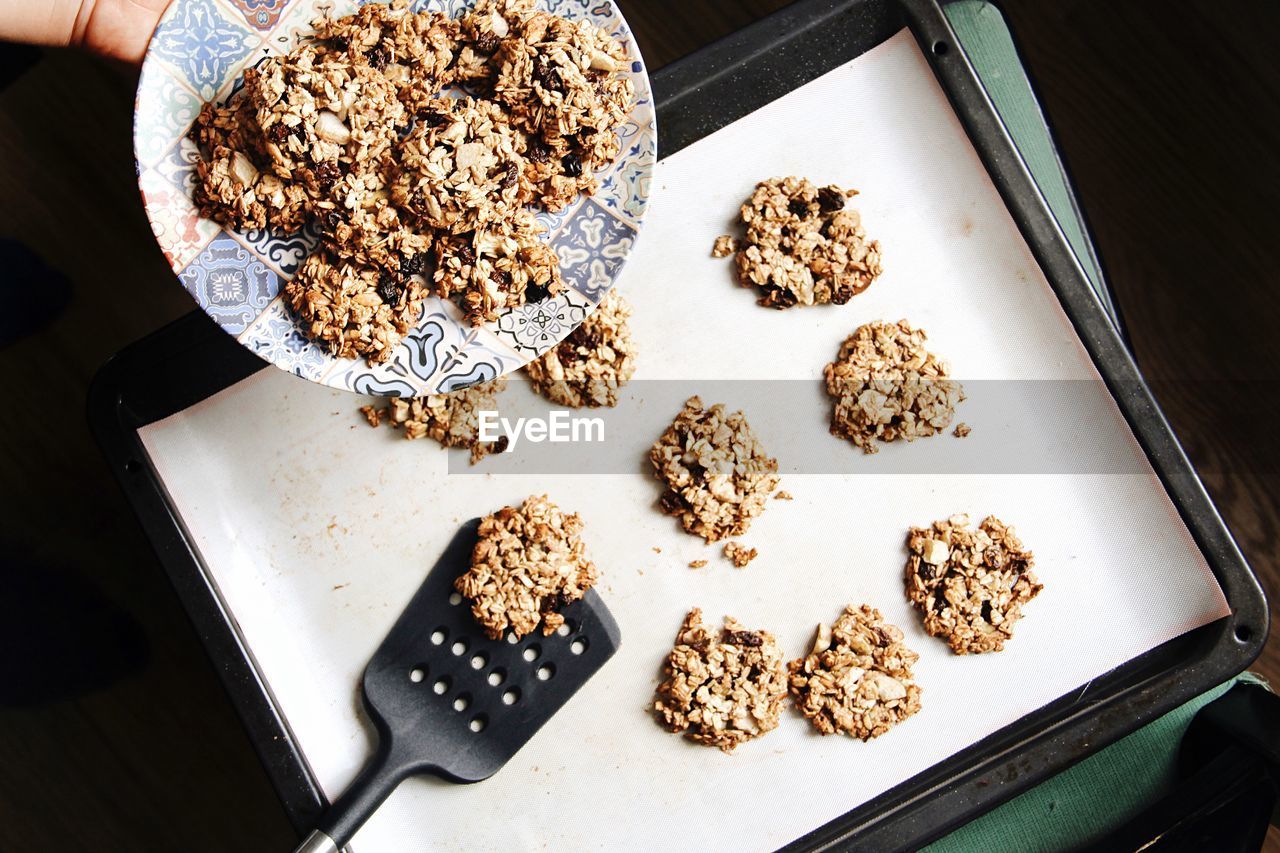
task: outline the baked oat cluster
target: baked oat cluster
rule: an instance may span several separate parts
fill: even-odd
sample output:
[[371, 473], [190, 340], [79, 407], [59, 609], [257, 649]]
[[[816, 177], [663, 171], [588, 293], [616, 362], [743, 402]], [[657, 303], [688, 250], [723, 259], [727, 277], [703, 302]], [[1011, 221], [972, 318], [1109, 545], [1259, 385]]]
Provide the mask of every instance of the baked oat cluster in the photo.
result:
[[731, 562], [735, 568], [744, 568], [758, 556], [758, 549], [745, 546], [738, 542], [732, 540], [725, 543], [723, 550], [723, 556]]
[[919, 656], [905, 647], [901, 630], [885, 622], [878, 610], [864, 605], [858, 608], [849, 606], [830, 629], [820, 624], [810, 655], [789, 664], [789, 687], [797, 708], [820, 733], [827, 734], [841, 732], [865, 741], [882, 734], [920, 709], [921, 688], [914, 681], [911, 668]]
[[987, 517], [975, 530], [966, 515], [954, 515], [950, 519], [934, 522], [931, 528], [910, 528], [907, 544], [909, 553], [905, 571], [906, 596], [921, 614], [924, 628], [930, 635], [944, 638], [955, 654], [980, 653], [1002, 650], [1021, 614], [1021, 608], [1043, 589], [1032, 570], [1033, 556], [1016, 537], [1013, 529], [994, 517]]
[[392, 428], [402, 429], [406, 439], [430, 438], [447, 448], [469, 448], [472, 465], [491, 452], [502, 453], [508, 443], [505, 436], [494, 442], [481, 442], [478, 437], [480, 411], [496, 410], [496, 396], [508, 385], [505, 376], [492, 380], [449, 393], [415, 398], [396, 397], [387, 399], [384, 406], [365, 405], [360, 410], [371, 426], [377, 427], [386, 421]]
[[663, 511], [678, 518], [685, 530], [712, 542], [745, 533], [780, 483], [777, 460], [767, 454], [741, 412], [727, 413], [721, 403], [705, 409], [700, 398], [695, 396], [688, 399], [683, 409], [650, 450], [650, 459], [655, 475], [666, 485], [658, 503]]
[[949, 366], [925, 349], [926, 335], [903, 320], [896, 323], [872, 322], [859, 327], [843, 344], [835, 361], [824, 367], [825, 386], [834, 403], [830, 431], [847, 439], [869, 454], [879, 452], [877, 442], [908, 441], [942, 432], [951, 424], [957, 406], [964, 398], [962, 386], [950, 377]]
[[742, 242], [728, 235], [717, 238], [711, 254], [718, 258], [734, 254], [738, 280], [742, 286], [757, 288], [759, 305], [776, 308], [829, 303], [841, 305], [868, 288], [882, 272], [880, 244], [867, 238], [858, 212], [847, 207], [847, 199], [857, 193], [833, 185], [820, 187], [802, 177], [783, 177], [760, 182], [751, 197], [741, 206], [740, 217], [747, 230]]
[[719, 636], [703, 624], [701, 609], [693, 608], [686, 617], [664, 666], [664, 681], [658, 686], [654, 706], [657, 719], [669, 731], [680, 733], [692, 741], [731, 752], [741, 743], [761, 736], [776, 728], [787, 687], [784, 657], [772, 633], [748, 630], [731, 618], [726, 618]]
[[526, 366], [525, 370], [536, 392], [557, 404], [577, 408], [585, 407], [617, 406], [619, 389], [629, 381], [635, 370], [636, 351], [627, 321], [633, 309], [614, 288], [600, 304], [566, 339]]
[[[421, 313], [421, 298], [429, 293], [456, 301], [474, 326], [496, 319], [500, 311], [562, 290], [558, 261], [528, 204], [555, 211], [598, 187], [594, 173], [614, 160], [620, 150], [616, 133], [635, 97], [625, 47], [587, 21], [574, 22], [534, 9], [534, 0], [484, 0], [456, 19], [439, 12], [411, 11], [408, 0], [366, 4], [352, 15], [314, 21], [315, 33], [286, 56], [269, 56], [244, 74], [244, 85], [222, 104], [205, 104], [191, 132], [202, 153], [196, 165], [196, 201], [202, 213], [234, 229], [293, 233], [311, 220], [317, 221], [322, 246], [284, 291], [306, 334], [336, 354], [383, 362]], [[443, 90], [465, 84], [470, 96], [447, 97]]]
[[454, 588], [470, 602], [473, 615], [491, 639], [500, 639], [508, 629], [518, 638], [532, 632], [541, 624], [543, 634], [551, 635], [565, 622], [560, 612], [567, 604], [580, 599], [597, 582], [598, 574], [594, 563], [587, 558], [580, 534], [584, 525], [578, 513], [567, 514], [544, 495], [528, 497], [520, 507], [505, 507], [481, 520], [469, 570], [458, 578]]

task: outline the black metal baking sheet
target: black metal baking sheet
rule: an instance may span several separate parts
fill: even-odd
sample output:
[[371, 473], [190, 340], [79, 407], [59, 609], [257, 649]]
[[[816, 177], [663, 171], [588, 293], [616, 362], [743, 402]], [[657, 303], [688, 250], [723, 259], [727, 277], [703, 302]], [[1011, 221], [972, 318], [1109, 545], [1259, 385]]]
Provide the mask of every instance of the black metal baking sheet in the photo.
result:
[[[792, 849], [900, 849], [926, 843], [1112, 742], [1181, 703], [1243, 670], [1259, 654], [1269, 625], [1263, 594], [1147, 390], [1101, 301], [1094, 292], [981, 87], [940, 7], [931, 0], [803, 0], [653, 75], [662, 156], [666, 156], [884, 41], [904, 26], [910, 26], [1009, 209], [1223, 589], [1234, 615], [1166, 643], [964, 750], [791, 844]], [[200, 634], [295, 827], [309, 828], [325, 802], [231, 614], [218, 596], [161, 484], [149, 467], [137, 432], [141, 427], [186, 408], [266, 367], [197, 311], [121, 352], [101, 370], [89, 394], [90, 423]]]

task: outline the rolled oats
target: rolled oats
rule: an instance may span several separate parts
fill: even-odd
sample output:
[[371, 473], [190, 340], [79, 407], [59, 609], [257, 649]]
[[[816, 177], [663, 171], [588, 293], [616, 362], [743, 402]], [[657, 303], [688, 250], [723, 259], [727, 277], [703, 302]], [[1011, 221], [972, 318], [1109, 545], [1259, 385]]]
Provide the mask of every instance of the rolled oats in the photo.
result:
[[632, 312], [631, 305], [613, 288], [593, 312], [567, 338], [525, 367], [534, 390], [556, 404], [575, 408], [617, 406], [619, 389], [627, 383], [634, 373], [636, 351], [627, 321]]
[[964, 438], [970, 435], [973, 429], [966, 423], [961, 422], [956, 425], [953, 431], [953, 435], [958, 438]]
[[688, 563], [689, 568], [697, 569], [704, 568], [709, 562], [705, 559], [696, 559]]
[[863, 605], [857, 609], [849, 605], [830, 629], [820, 625], [810, 654], [789, 664], [789, 687], [797, 708], [821, 734], [844, 733], [865, 741], [882, 734], [920, 709], [921, 688], [915, 683], [911, 668], [919, 656], [904, 646], [901, 629], [884, 622], [879, 610]]
[[360, 409], [372, 427], [378, 427], [384, 420], [393, 428], [402, 429], [406, 439], [430, 438], [447, 448], [469, 448], [472, 465], [491, 452], [503, 452], [508, 440], [504, 437], [495, 442], [481, 442], [478, 437], [478, 417], [480, 411], [496, 410], [496, 397], [506, 387], [507, 381], [505, 377], [495, 379], [445, 394], [413, 398], [396, 397], [387, 399], [382, 407], [367, 405]]
[[787, 685], [784, 656], [770, 632], [747, 630], [734, 619], [726, 618], [718, 639], [703, 623], [701, 610], [694, 608], [686, 617], [664, 667], [664, 680], [656, 691], [654, 709], [658, 722], [671, 732], [683, 733], [687, 739], [731, 753], [741, 743], [761, 736], [776, 728]]
[[930, 635], [944, 638], [956, 654], [978, 653], [1002, 650], [1021, 614], [1021, 607], [1044, 589], [1032, 571], [1034, 555], [1023, 547], [1012, 529], [994, 517], [988, 517], [974, 530], [966, 515], [958, 515], [933, 523], [931, 528], [910, 528], [907, 544], [909, 555], [905, 570], [906, 596], [921, 614], [924, 627]]
[[695, 396], [686, 401], [685, 406], [651, 449], [650, 458], [655, 474], [666, 486], [659, 503], [663, 511], [678, 518], [685, 530], [711, 542], [745, 533], [780, 482], [777, 460], [767, 454], [741, 412], [727, 414], [721, 403], [704, 410], [701, 399]]
[[[526, 204], [557, 210], [597, 185], [592, 173], [618, 156], [617, 130], [634, 99], [624, 46], [588, 22], [573, 23], [534, 9], [534, 0], [482, 0], [455, 20], [439, 12], [411, 10], [409, 0], [365, 4], [351, 15], [314, 21], [314, 33], [285, 56], [269, 56], [245, 72], [243, 86], [223, 104], [205, 104], [191, 132], [202, 153], [196, 164], [195, 201], [202, 214], [233, 228], [294, 233], [310, 220], [317, 220], [323, 258], [305, 268], [312, 277], [340, 268], [342, 290], [355, 281], [392, 281], [418, 298], [419, 291], [457, 300], [473, 325], [493, 320], [502, 309], [524, 304], [529, 286], [546, 295], [562, 290], [558, 259]], [[379, 361], [404, 332], [398, 310], [383, 311], [371, 302], [345, 320], [314, 296], [331, 297], [337, 280], [320, 287], [315, 280], [295, 286], [289, 304], [299, 310], [300, 328], [339, 355], [362, 354]], [[465, 82], [474, 96], [442, 98], [442, 88]]]
[[728, 235], [717, 238], [712, 254], [718, 258], [736, 252], [735, 264], [740, 285], [759, 289], [758, 304], [778, 308], [826, 303], [844, 304], [871, 285], [882, 271], [880, 244], [867, 238], [857, 211], [846, 208], [847, 198], [857, 193], [834, 186], [819, 187], [801, 177], [784, 177], [760, 182], [749, 200], [741, 207], [740, 218], [746, 229], [745, 241], [737, 241]]
[[835, 361], [825, 366], [824, 374], [827, 391], [834, 401], [830, 432], [851, 441], [866, 453], [879, 452], [877, 443], [935, 435], [950, 426], [957, 405], [964, 399], [963, 387], [950, 377], [947, 365], [925, 349], [926, 334], [902, 320], [895, 324], [875, 322], [862, 325], [844, 342]]
[[566, 514], [545, 495], [528, 497], [520, 507], [505, 507], [481, 520], [469, 570], [456, 580], [455, 589], [470, 602], [473, 615], [491, 639], [500, 639], [508, 629], [517, 637], [531, 633], [541, 624], [543, 634], [551, 635], [565, 622], [560, 610], [569, 603], [580, 599], [598, 580], [597, 568], [586, 556], [580, 534], [584, 523], [578, 514]]

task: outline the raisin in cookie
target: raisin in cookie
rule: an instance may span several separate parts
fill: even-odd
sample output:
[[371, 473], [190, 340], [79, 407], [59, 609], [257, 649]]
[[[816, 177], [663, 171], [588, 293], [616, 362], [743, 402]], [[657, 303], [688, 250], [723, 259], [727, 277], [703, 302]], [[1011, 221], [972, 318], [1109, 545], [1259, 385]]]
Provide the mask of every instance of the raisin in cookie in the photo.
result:
[[956, 515], [947, 520], [934, 522], [931, 528], [910, 528], [907, 544], [909, 553], [905, 571], [906, 596], [921, 614], [924, 628], [930, 635], [944, 638], [955, 654], [979, 653], [1002, 650], [1021, 614], [1021, 608], [1043, 589], [1032, 571], [1033, 554], [1022, 546], [1013, 529], [994, 517], [988, 517], [974, 530], [966, 515]]
[[587, 557], [580, 536], [584, 524], [578, 513], [566, 514], [544, 495], [528, 497], [520, 507], [505, 507], [481, 520], [469, 570], [455, 581], [455, 589], [470, 602], [473, 615], [491, 639], [500, 639], [508, 629], [517, 637], [531, 633], [541, 624], [543, 634], [551, 635], [565, 622], [559, 611], [567, 604], [580, 599], [598, 580], [597, 568]]
[[712, 255], [720, 258], [736, 251], [735, 264], [740, 285], [759, 289], [758, 304], [776, 308], [827, 303], [844, 304], [871, 285], [882, 271], [880, 245], [867, 237], [858, 212], [846, 207], [848, 197], [857, 193], [834, 186], [818, 187], [805, 178], [789, 177], [761, 181], [739, 212], [747, 231], [744, 242], [726, 236], [717, 239]]
[[878, 443], [934, 435], [946, 429], [953, 419], [956, 406], [965, 398], [961, 384], [952, 379], [947, 364], [925, 349], [926, 334], [903, 320], [895, 324], [875, 322], [862, 325], [843, 343], [836, 360], [824, 368], [825, 388], [834, 401], [830, 432], [852, 442], [866, 453], [878, 452]]
[[718, 637], [703, 624], [701, 609], [693, 608], [686, 617], [664, 667], [664, 680], [656, 691], [654, 708], [658, 721], [670, 732], [683, 733], [687, 739], [731, 753], [741, 743], [761, 736], [776, 728], [787, 687], [785, 664], [782, 653], [772, 633], [746, 629], [732, 618], [726, 618]]
[[615, 289], [610, 292], [595, 310], [568, 337], [525, 367], [534, 390], [554, 403], [575, 408], [617, 406], [619, 389], [628, 382], [635, 370], [635, 349], [627, 322], [632, 308]]
[[684, 408], [650, 450], [650, 458], [655, 474], [666, 486], [659, 503], [663, 511], [678, 518], [685, 530], [712, 542], [745, 533], [754, 518], [762, 512], [770, 495], [780, 484], [777, 460], [767, 454], [741, 412], [726, 413], [722, 403], [705, 409], [697, 396], [686, 401]]
[[859, 608], [849, 606], [830, 629], [820, 625], [810, 655], [789, 664], [789, 686], [797, 708], [820, 733], [827, 734], [841, 732], [865, 741], [882, 734], [920, 709], [921, 690], [914, 680], [911, 668], [919, 656], [905, 647], [901, 630], [885, 622], [878, 610], [864, 605]]

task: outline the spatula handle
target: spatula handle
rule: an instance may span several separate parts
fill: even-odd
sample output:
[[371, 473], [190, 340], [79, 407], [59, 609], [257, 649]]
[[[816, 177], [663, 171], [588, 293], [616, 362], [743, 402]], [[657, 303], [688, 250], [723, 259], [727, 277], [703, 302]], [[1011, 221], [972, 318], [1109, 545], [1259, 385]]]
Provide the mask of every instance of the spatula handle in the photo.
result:
[[336, 853], [347, 844], [365, 822], [409, 773], [406, 764], [393, 756], [386, 739], [380, 739], [378, 751], [353, 782], [322, 816], [316, 828], [293, 853]]

